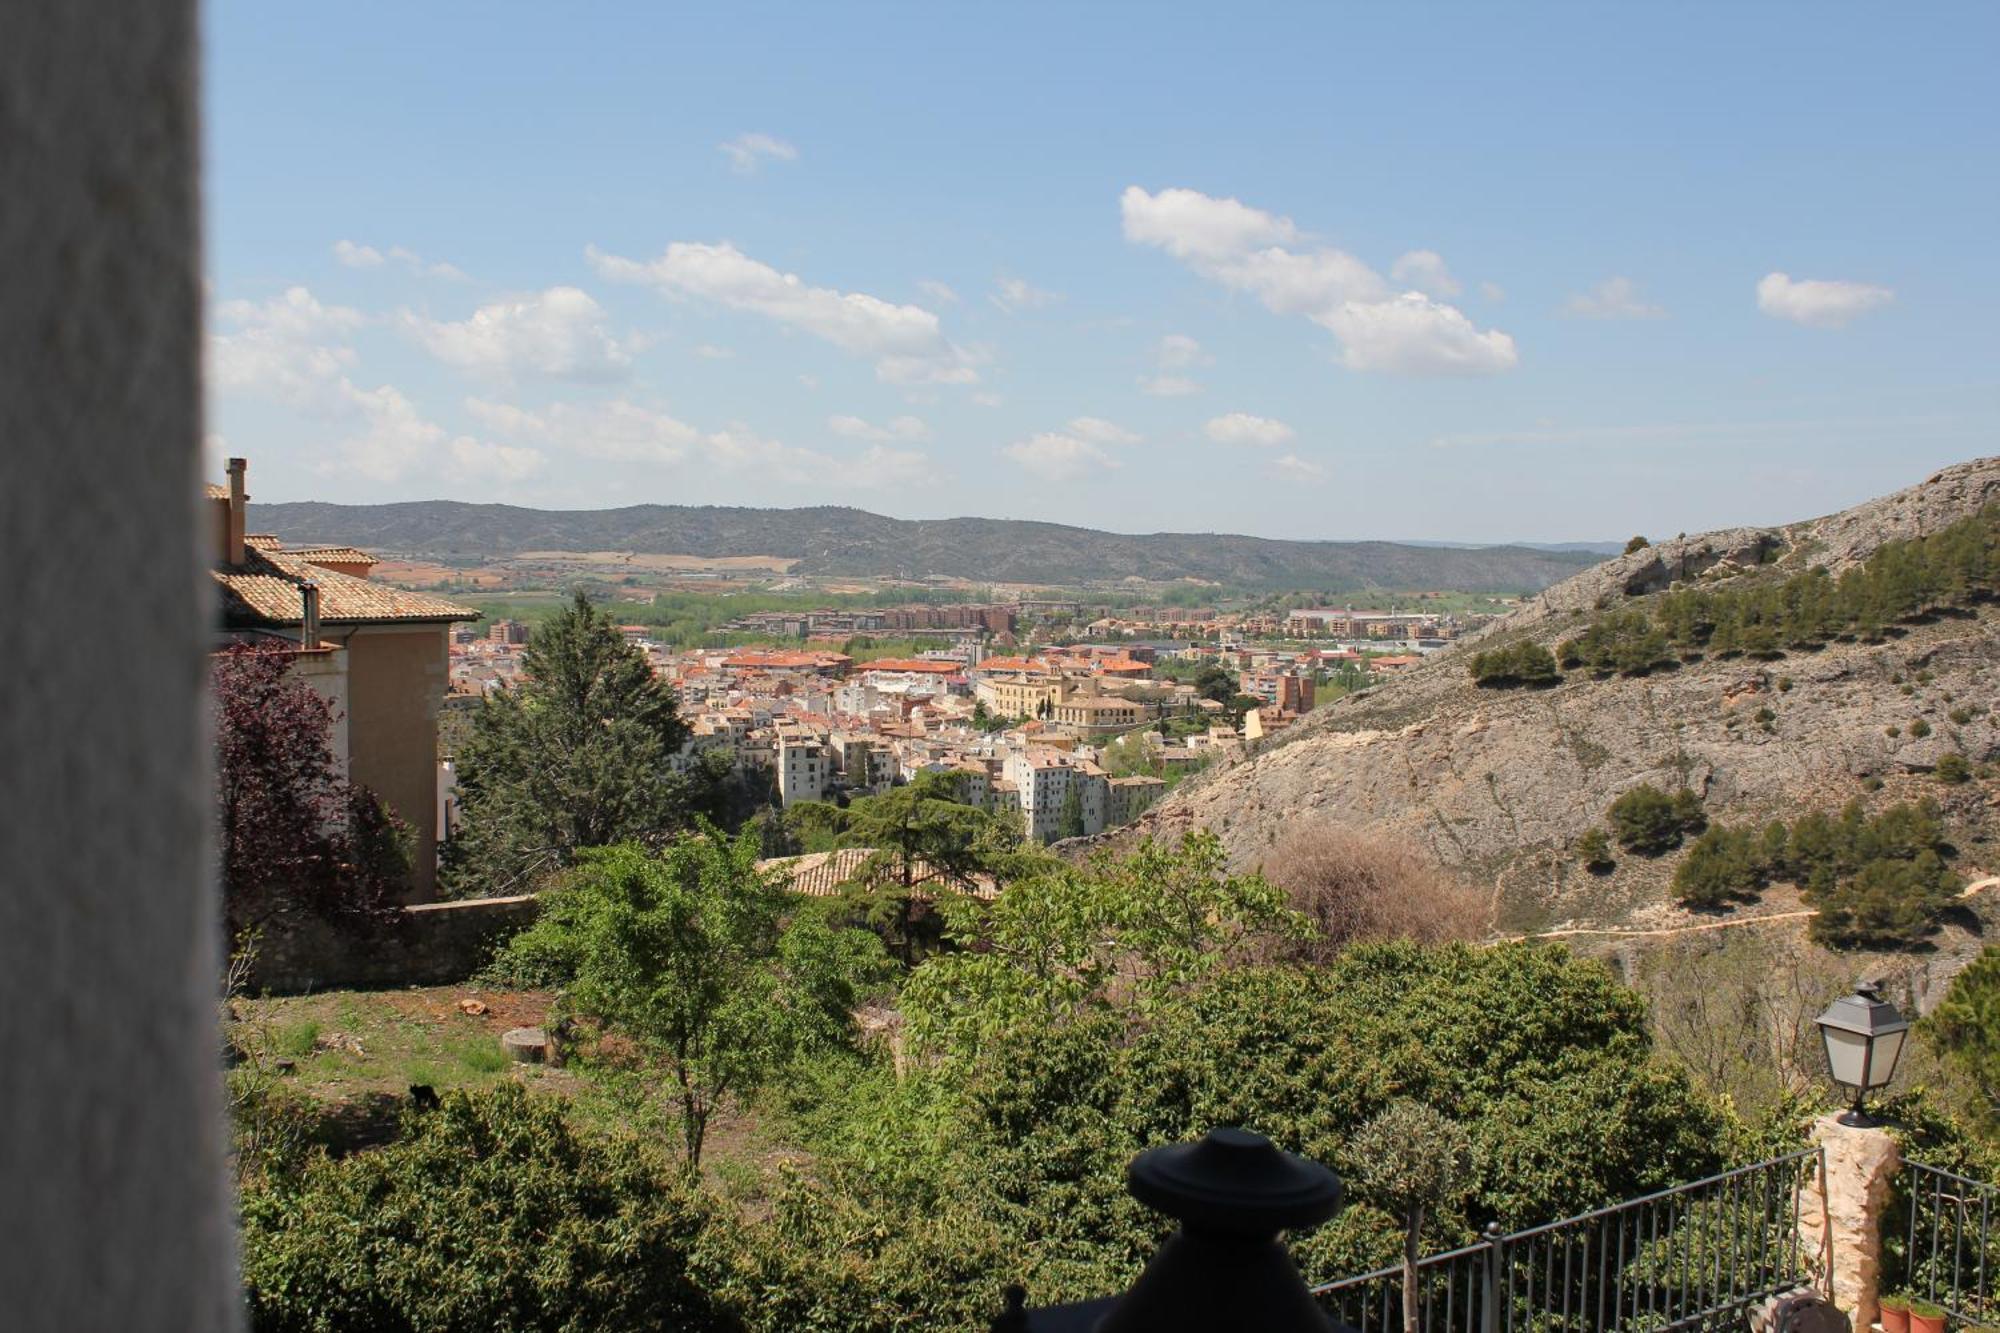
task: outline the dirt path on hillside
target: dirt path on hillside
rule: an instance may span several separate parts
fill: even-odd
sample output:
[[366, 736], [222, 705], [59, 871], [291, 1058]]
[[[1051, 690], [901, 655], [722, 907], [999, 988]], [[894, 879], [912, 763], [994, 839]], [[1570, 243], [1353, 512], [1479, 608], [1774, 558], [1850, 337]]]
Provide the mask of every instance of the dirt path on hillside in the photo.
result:
[[[1504, 936], [1502, 940], [1549, 939], [1590, 935], [1620, 938], [1666, 937], [1810, 918], [1816, 913], [1812, 908], [1658, 928], [1602, 927], [1568, 927], [1529, 934]], [[1989, 876], [1969, 884], [1956, 895], [1958, 899], [1966, 899], [1984, 890], [2000, 885], [2000, 876]]]

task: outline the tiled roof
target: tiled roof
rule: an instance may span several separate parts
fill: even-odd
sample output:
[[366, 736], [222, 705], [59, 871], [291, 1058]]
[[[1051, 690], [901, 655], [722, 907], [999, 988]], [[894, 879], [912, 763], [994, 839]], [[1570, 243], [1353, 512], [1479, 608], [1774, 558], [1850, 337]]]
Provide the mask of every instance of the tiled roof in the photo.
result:
[[230, 491], [226, 486], [210, 483], [205, 488], [207, 498], [217, 500], [230, 500]]
[[[832, 851], [758, 861], [759, 871], [777, 872], [786, 877], [790, 891], [813, 897], [839, 897], [877, 851], [867, 848], [845, 848]], [[974, 897], [989, 901], [998, 896], [997, 886], [990, 876], [979, 875], [969, 889], [960, 888]], [[944, 881], [945, 876], [927, 862], [917, 861], [911, 866], [916, 886]], [[920, 889], [914, 896], [925, 900], [931, 896]]]
[[212, 574], [221, 589], [225, 624], [232, 627], [298, 625], [302, 620], [301, 584], [311, 581], [321, 589], [321, 621], [329, 625], [386, 621], [453, 621], [478, 619], [480, 613], [442, 598], [343, 574], [312, 564], [294, 553], [247, 547], [242, 567], [213, 569]]
[[362, 564], [373, 564], [378, 562], [372, 553], [351, 546], [339, 545], [317, 545], [284, 548], [282, 554], [313, 563]]

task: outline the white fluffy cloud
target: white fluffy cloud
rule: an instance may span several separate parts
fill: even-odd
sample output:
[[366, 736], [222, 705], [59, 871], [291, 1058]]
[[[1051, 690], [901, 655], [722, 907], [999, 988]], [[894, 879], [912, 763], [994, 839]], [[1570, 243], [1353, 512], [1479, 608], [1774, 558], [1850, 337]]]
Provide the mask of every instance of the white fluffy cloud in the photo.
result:
[[493, 431], [512, 440], [529, 441], [606, 462], [667, 467], [681, 466], [755, 476], [793, 485], [853, 489], [880, 488], [922, 478], [929, 474], [929, 458], [919, 451], [874, 446], [853, 458], [840, 458], [766, 438], [739, 422], [705, 431], [664, 411], [622, 399], [590, 404], [555, 403], [537, 410], [475, 398], [466, 400], [467, 411]]
[[1841, 328], [1855, 317], [1890, 303], [1894, 298], [1894, 291], [1886, 286], [1847, 280], [1793, 279], [1783, 272], [1771, 272], [1757, 283], [1757, 305], [1764, 314], [1814, 327]]
[[1025, 310], [1042, 308], [1061, 301], [1061, 294], [1035, 287], [1024, 279], [1004, 275], [996, 279], [995, 288], [988, 298], [996, 307], [1007, 313], [1015, 313]]
[[919, 306], [890, 303], [868, 294], [807, 285], [801, 278], [757, 261], [729, 244], [674, 242], [654, 261], [637, 261], [590, 249], [586, 252], [595, 270], [607, 279], [649, 286], [671, 297], [690, 297], [755, 314], [822, 339], [847, 352], [873, 361], [879, 379], [894, 383], [973, 383], [979, 379], [973, 356], [944, 337], [937, 314]]
[[1087, 416], [1073, 418], [1066, 429], [1067, 433], [1078, 438], [1095, 444], [1108, 445], [1126, 445], [1139, 443], [1141, 439], [1139, 435], [1105, 419]]
[[338, 261], [346, 266], [354, 268], [371, 268], [381, 266], [385, 260], [380, 251], [371, 246], [361, 245], [346, 239], [340, 239], [334, 243], [332, 249]]
[[1391, 266], [1391, 278], [1395, 282], [1439, 298], [1457, 297], [1463, 290], [1461, 283], [1451, 274], [1445, 260], [1433, 250], [1412, 250], [1398, 257]]
[[1069, 481], [1100, 471], [1118, 468], [1119, 463], [1095, 443], [1059, 432], [1044, 432], [1006, 446], [1001, 450], [1004, 455], [1031, 473], [1047, 481]]
[[1192, 395], [1201, 391], [1203, 385], [1187, 375], [1176, 373], [1212, 363], [1213, 358], [1205, 353], [1197, 340], [1185, 334], [1168, 334], [1160, 339], [1155, 351], [1155, 359], [1159, 373], [1141, 377], [1139, 382], [1143, 392], [1160, 397], [1176, 397]]
[[[1159, 247], [1213, 282], [1256, 296], [1273, 313], [1302, 315], [1334, 334], [1341, 344], [1340, 362], [1350, 369], [1409, 374], [1477, 374], [1511, 369], [1519, 360], [1512, 337], [1496, 330], [1481, 332], [1457, 309], [1413, 290], [1398, 295], [1380, 275], [1355, 256], [1331, 247], [1304, 244], [1296, 224], [1233, 199], [1216, 198], [1185, 188], [1152, 193], [1133, 185], [1120, 196], [1124, 233], [1129, 242]], [[1402, 258], [1431, 283], [1450, 276], [1441, 259], [1428, 252], [1411, 252]]]
[[765, 133], [748, 132], [717, 145], [717, 150], [729, 158], [732, 170], [739, 174], [753, 174], [767, 161], [791, 162], [797, 159], [798, 151], [794, 145]]
[[1350, 370], [1419, 375], [1454, 375], [1487, 373], [1513, 367], [1518, 360], [1511, 337], [1498, 331], [1480, 332], [1460, 310], [1411, 291], [1381, 302], [1345, 303], [1318, 320], [1341, 341], [1340, 362]]
[[849, 438], [877, 441], [903, 440], [910, 441], [927, 439], [931, 429], [922, 419], [911, 415], [899, 416], [878, 427], [859, 416], [837, 415], [829, 418], [828, 427], [833, 433]]
[[454, 265], [442, 262], [431, 262], [401, 246], [390, 247], [386, 253], [370, 245], [360, 244], [347, 239], [340, 239], [333, 244], [332, 250], [337, 260], [347, 267], [359, 269], [377, 268], [392, 260], [422, 276], [462, 280], [466, 275]]
[[323, 474], [352, 474], [376, 483], [391, 483], [414, 477], [434, 477], [453, 483], [521, 481], [538, 473], [545, 464], [545, 456], [535, 448], [493, 442], [452, 433], [424, 416], [408, 397], [389, 384], [362, 391], [343, 380], [340, 388], [357, 418], [356, 427], [334, 445], [331, 455], [316, 467]]
[[633, 344], [612, 334], [604, 310], [592, 297], [577, 288], [562, 286], [531, 296], [484, 305], [465, 321], [437, 321], [405, 310], [400, 318], [406, 330], [437, 359], [461, 370], [494, 377], [537, 376], [586, 382], [611, 382], [624, 378], [631, 370]]
[[1572, 296], [1564, 305], [1564, 312], [1575, 317], [1607, 320], [1660, 318], [1667, 314], [1662, 306], [1645, 302], [1641, 297], [1638, 286], [1630, 277], [1612, 276], [1594, 285], [1588, 293]]
[[1213, 359], [1205, 354], [1200, 343], [1192, 337], [1184, 334], [1168, 334], [1160, 339], [1156, 353], [1157, 363], [1162, 370], [1183, 369], [1211, 363]]
[[367, 321], [358, 310], [320, 303], [306, 288], [296, 285], [270, 301], [230, 300], [215, 308], [217, 331], [209, 340], [209, 379], [218, 389], [250, 392], [273, 397], [297, 407], [325, 411], [339, 406], [333, 390], [357, 358], [344, 339]]
[[1203, 429], [1211, 441], [1232, 446], [1275, 447], [1289, 442], [1297, 436], [1293, 428], [1280, 420], [1239, 412], [1234, 412], [1209, 420]]
[[1074, 480], [1122, 466], [1109, 450], [1140, 442], [1141, 436], [1105, 419], [1086, 416], [1073, 419], [1062, 430], [1039, 433], [1004, 447], [1001, 454], [1039, 478], [1056, 482]]

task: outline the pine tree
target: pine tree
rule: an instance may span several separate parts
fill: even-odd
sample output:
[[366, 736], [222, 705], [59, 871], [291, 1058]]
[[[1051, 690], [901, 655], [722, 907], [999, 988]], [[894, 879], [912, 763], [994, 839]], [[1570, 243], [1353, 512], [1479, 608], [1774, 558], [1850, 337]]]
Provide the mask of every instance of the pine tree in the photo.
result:
[[463, 834], [448, 847], [449, 882], [460, 893], [501, 894], [524, 891], [573, 862], [580, 850], [633, 840], [655, 845], [691, 821], [694, 790], [670, 762], [688, 736], [672, 691], [655, 679], [643, 654], [620, 635], [615, 625], [579, 591], [570, 605], [537, 629], [523, 656], [523, 682], [487, 698], [475, 715], [472, 736], [457, 758]]

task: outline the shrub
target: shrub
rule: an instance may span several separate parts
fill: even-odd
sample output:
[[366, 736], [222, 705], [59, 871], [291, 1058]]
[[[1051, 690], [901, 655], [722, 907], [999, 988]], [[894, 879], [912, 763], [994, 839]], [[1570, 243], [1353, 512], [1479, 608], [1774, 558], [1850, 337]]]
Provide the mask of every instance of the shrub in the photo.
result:
[[1647, 783], [1629, 790], [1616, 799], [1609, 808], [1608, 815], [1620, 846], [1641, 855], [1656, 856], [1677, 847], [1682, 840], [1683, 824], [1675, 799]]
[[254, 1326], [261, 1330], [545, 1328], [704, 1329], [725, 1326], [696, 1274], [696, 1252], [715, 1215], [706, 1197], [648, 1163], [644, 1154], [584, 1140], [569, 1127], [557, 1105], [505, 1084], [484, 1094], [446, 1093], [442, 1107], [408, 1123], [402, 1141], [337, 1161], [321, 1157], [298, 1173], [255, 1185], [243, 1198], [244, 1276]]
[[1491, 921], [1486, 895], [1460, 882], [1408, 845], [1381, 834], [1323, 822], [1301, 826], [1277, 843], [1264, 865], [1265, 876], [1285, 893], [1290, 907], [1314, 925], [1316, 938], [1286, 942], [1276, 950], [1282, 957], [1324, 963], [1353, 942], [1405, 939], [1427, 944], [1483, 938]]
[[1600, 874], [1612, 868], [1614, 864], [1611, 854], [1609, 840], [1601, 828], [1591, 827], [1579, 838], [1576, 849], [1578, 858], [1587, 870]]
[[1786, 693], [1791, 691], [1794, 687], [1794, 680], [1789, 676], [1783, 676], [1778, 679], [1776, 686], [1780, 693]]
[[1921, 739], [1929, 736], [1932, 730], [1930, 725], [1924, 718], [1917, 718], [1910, 723], [1907, 729], [1910, 736], [1914, 738]]
[[1470, 675], [1479, 686], [1493, 687], [1550, 685], [1561, 681], [1561, 673], [1554, 658], [1547, 649], [1531, 641], [1524, 640], [1507, 646], [1475, 654], [1470, 662]]
[[1957, 725], [1965, 725], [1971, 722], [1975, 714], [1973, 708], [1962, 705], [1952, 709], [1949, 715], [1951, 721]]
[[1624, 549], [1624, 554], [1630, 555], [1640, 550], [1648, 548], [1651, 544], [1644, 535], [1636, 535], [1629, 540]]
[[1764, 886], [1769, 870], [1768, 845], [1746, 828], [1713, 827], [1701, 835], [1675, 870], [1672, 887], [1678, 900], [1692, 906], [1716, 907], [1736, 898], [1752, 896]]
[[1971, 775], [1970, 767], [1964, 757], [1955, 751], [1941, 756], [1934, 770], [1934, 776], [1939, 782], [1952, 785], [1960, 784], [1968, 781]]

